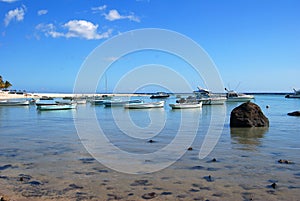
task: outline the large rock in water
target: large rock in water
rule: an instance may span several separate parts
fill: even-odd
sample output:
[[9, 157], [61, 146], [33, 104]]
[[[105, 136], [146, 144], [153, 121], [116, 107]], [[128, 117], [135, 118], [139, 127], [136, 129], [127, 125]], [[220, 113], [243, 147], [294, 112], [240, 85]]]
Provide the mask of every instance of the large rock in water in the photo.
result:
[[233, 127], [267, 127], [269, 126], [269, 122], [268, 118], [264, 115], [260, 107], [254, 103], [253, 103], [249, 101], [249, 102], [244, 103], [241, 105], [232, 110], [230, 118], [230, 126]]

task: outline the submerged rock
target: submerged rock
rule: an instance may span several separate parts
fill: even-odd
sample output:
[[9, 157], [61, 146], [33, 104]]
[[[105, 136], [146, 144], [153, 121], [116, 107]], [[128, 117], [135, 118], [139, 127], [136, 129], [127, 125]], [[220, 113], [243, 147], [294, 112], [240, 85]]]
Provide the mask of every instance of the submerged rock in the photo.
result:
[[290, 116], [300, 116], [300, 111], [295, 111], [287, 114]]
[[293, 162], [288, 160], [283, 159], [279, 159], [281, 160], [278, 160], [278, 163], [293, 164]]
[[142, 196], [143, 199], [152, 199], [158, 196], [157, 195], [155, 192], [149, 192], [151, 193], [147, 193], [143, 195]]
[[254, 103], [253, 103], [249, 101], [249, 102], [244, 103], [232, 110], [230, 118], [230, 126], [233, 127], [267, 127], [269, 126], [269, 122], [268, 118], [264, 115], [260, 107]]

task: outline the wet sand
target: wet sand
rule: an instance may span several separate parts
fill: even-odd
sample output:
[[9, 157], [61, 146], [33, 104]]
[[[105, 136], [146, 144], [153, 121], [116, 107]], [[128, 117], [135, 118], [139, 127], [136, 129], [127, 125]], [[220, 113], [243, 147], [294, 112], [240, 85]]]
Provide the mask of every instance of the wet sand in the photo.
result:
[[[248, 163], [245, 167], [245, 162], [251, 161], [251, 157], [243, 156], [239, 156], [231, 157], [231, 162], [224, 158], [217, 158], [215, 162], [211, 157], [205, 160], [200, 160], [196, 158], [196, 154], [197, 150], [190, 151], [174, 165], [161, 171], [155, 173], [140, 175], [132, 175], [120, 173], [103, 166], [87, 154], [83, 152], [58, 154], [62, 160], [57, 160], [49, 152], [44, 161], [40, 160], [31, 162], [0, 164], [0, 184], [1, 188], [0, 195], [5, 195], [5, 199], [10, 200], [275, 200], [298, 200], [300, 187], [300, 172], [293, 173], [294, 168], [299, 169], [298, 164], [283, 164], [277, 163], [272, 159], [266, 162], [266, 166], [270, 168], [257, 170], [254, 163]], [[276, 188], [272, 187], [271, 183], [276, 183]], [[244, 164], [238, 167], [238, 163]], [[286, 172], [287, 169], [291, 171]]]

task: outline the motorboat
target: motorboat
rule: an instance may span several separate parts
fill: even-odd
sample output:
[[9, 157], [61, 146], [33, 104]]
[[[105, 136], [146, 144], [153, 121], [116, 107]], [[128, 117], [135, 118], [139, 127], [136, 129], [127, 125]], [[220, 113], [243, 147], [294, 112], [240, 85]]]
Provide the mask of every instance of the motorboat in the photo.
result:
[[95, 100], [90, 100], [90, 103], [93, 105], [103, 105], [104, 102], [108, 100], [100, 99], [93, 99]]
[[90, 100], [90, 103], [93, 105], [103, 105], [105, 101], [106, 102], [107, 102], [111, 101], [112, 97], [111, 96], [103, 95], [101, 97], [99, 96], [95, 97], [94, 99]]
[[27, 106], [31, 103], [30, 102], [29, 100], [25, 100], [24, 102], [24, 100], [20, 101], [8, 100], [0, 100], [0, 106]]
[[129, 109], [143, 109], [158, 108], [163, 108], [164, 106], [165, 101], [164, 103], [164, 101], [160, 101], [158, 102], [154, 102], [142, 103], [144, 102], [138, 103], [129, 103], [124, 105], [124, 108]]
[[300, 90], [293, 89], [294, 93], [295, 94], [290, 94], [285, 96], [285, 98], [300, 98]]
[[157, 92], [157, 93], [152, 95], [151, 97], [150, 95], [150, 99], [157, 99], [168, 98], [170, 95], [164, 92]]
[[37, 109], [41, 111], [42, 110], [63, 110], [76, 109], [77, 105], [76, 103], [37, 103], [36, 106], [37, 104]]
[[169, 104], [169, 106], [173, 109], [188, 109], [197, 108], [201, 108], [202, 106], [202, 102], [182, 102], [184, 103], [179, 103]]
[[211, 91], [208, 90], [200, 87], [199, 86], [197, 91], [194, 91], [194, 93], [198, 102], [202, 102], [203, 105], [220, 105], [224, 104], [227, 99], [226, 97], [223, 97], [219, 95], [212, 94]]
[[255, 98], [254, 97], [253, 95], [248, 95], [240, 93], [237, 93], [237, 92], [233, 90], [229, 90], [226, 88], [224, 89], [228, 92], [226, 94], [227, 102], [246, 102], [251, 100]]
[[142, 103], [144, 101], [140, 100], [136, 99], [137, 100], [107, 100], [103, 102], [103, 105], [106, 107], [122, 107], [126, 104], [138, 103]]

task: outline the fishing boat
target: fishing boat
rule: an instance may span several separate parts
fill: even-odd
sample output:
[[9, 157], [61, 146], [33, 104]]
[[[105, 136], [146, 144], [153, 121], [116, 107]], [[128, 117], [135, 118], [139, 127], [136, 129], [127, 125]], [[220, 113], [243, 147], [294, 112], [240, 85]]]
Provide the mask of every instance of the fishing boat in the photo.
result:
[[141, 103], [144, 101], [140, 100], [106, 100], [108, 101], [104, 101], [103, 103], [105, 107], [121, 107], [119, 106], [123, 107], [126, 104]]
[[202, 102], [182, 102], [184, 103], [179, 103], [169, 104], [169, 106], [173, 109], [186, 109], [201, 108], [202, 106]]
[[151, 97], [150, 95], [150, 99], [157, 99], [168, 98], [170, 95], [164, 92], [157, 92], [157, 93], [152, 95]]
[[300, 90], [292, 89], [294, 90], [294, 94], [289, 94], [284, 97], [286, 98], [300, 98]]
[[77, 104], [75, 103], [51, 103], [53, 104], [49, 103], [37, 103], [39, 104], [35, 104], [37, 105], [37, 109], [41, 111], [42, 110], [65, 110], [76, 109]]
[[6, 100], [1, 100], [0, 102], [0, 106], [27, 106], [31, 103], [30, 102], [29, 100], [25, 100], [24, 102], [24, 100], [20, 101]]
[[224, 104], [227, 99], [226, 97], [223, 97], [219, 95], [212, 94], [209, 90], [198, 87], [198, 90], [196, 91], [194, 91], [195, 97], [196, 95], [196, 100], [200, 102], [201, 101], [203, 105], [220, 105]]
[[226, 93], [227, 101], [228, 102], [246, 102], [251, 100], [255, 98], [254, 97], [253, 95], [248, 95], [240, 93], [237, 93], [237, 92], [233, 90], [229, 90], [226, 88], [224, 89], [228, 92]]
[[162, 108], [164, 107], [164, 103], [166, 102], [162, 101], [158, 101], [160, 102], [156, 102], [142, 103], [144, 102], [138, 103], [132, 103], [126, 104], [125, 103], [124, 108], [129, 109], [143, 109], [158, 108]]

